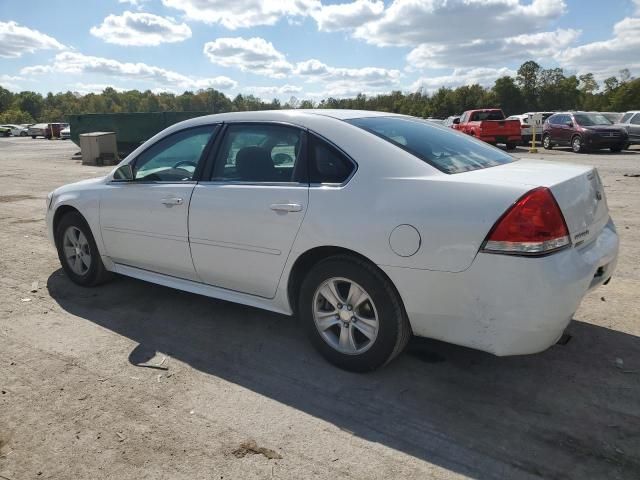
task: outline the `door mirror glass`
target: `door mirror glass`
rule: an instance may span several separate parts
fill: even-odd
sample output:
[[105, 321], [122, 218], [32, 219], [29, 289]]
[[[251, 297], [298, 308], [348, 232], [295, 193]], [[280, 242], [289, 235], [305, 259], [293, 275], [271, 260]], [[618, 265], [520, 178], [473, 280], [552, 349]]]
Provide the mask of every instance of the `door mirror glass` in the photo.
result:
[[129, 164], [124, 164], [117, 168], [113, 176], [113, 181], [133, 181], [134, 177], [131, 165]]
[[569, 127], [573, 127], [573, 122], [571, 121], [567, 121], [566, 124]]
[[453, 120], [453, 124], [460, 124], [460, 118], [456, 118], [454, 119]]

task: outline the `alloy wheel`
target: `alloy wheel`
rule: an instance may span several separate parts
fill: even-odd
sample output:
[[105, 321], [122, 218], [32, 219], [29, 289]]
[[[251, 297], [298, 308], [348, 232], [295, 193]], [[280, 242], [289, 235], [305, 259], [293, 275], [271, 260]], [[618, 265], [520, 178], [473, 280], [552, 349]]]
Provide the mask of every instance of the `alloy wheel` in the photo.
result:
[[371, 297], [360, 285], [346, 278], [335, 277], [325, 280], [317, 289], [313, 298], [313, 316], [316, 327], [324, 341], [337, 351], [344, 354], [353, 355], [360, 354], [368, 350], [374, 343], [378, 335], [379, 325], [378, 313]]
[[85, 275], [89, 270], [92, 260], [91, 256], [90, 245], [86, 237], [80, 229], [74, 226], [69, 226], [65, 232], [63, 238], [63, 249], [64, 257], [68, 265], [74, 273], [80, 276]]

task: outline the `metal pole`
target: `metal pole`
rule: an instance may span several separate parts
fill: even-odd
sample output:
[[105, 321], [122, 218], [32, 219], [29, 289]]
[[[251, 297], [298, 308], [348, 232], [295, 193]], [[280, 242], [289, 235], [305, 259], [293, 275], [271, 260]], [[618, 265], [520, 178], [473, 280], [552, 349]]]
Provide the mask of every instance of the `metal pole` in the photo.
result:
[[529, 149], [529, 153], [538, 153], [538, 151], [536, 147], [535, 135], [536, 133], [536, 125], [534, 120], [532, 127], [532, 133], [531, 148]]

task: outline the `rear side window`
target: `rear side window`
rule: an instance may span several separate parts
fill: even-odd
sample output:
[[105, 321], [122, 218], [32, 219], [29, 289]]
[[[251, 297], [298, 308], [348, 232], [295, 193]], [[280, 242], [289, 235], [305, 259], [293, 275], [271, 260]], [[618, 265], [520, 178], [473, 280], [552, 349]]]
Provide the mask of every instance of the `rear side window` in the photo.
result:
[[620, 121], [620, 123], [628, 123], [628, 122], [631, 118], [633, 115], [633, 113], [625, 113]]
[[640, 125], [640, 113], [638, 113], [632, 118], [630, 123], [636, 125]]
[[348, 122], [386, 140], [396, 146], [408, 152], [445, 173], [452, 174], [492, 167], [516, 161], [513, 157], [496, 148], [450, 129], [438, 127], [416, 118], [400, 116], [396, 117], [374, 117], [353, 119]]
[[310, 135], [309, 140], [309, 150], [310, 154], [309, 163], [309, 177], [310, 183], [315, 184], [321, 183], [338, 184], [344, 183], [355, 169], [355, 164], [337, 149], [314, 135]]

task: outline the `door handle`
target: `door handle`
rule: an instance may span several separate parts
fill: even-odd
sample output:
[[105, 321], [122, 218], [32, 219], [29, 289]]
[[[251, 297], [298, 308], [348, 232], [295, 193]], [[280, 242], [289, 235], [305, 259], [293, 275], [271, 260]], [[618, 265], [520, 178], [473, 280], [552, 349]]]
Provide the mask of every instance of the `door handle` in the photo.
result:
[[178, 197], [174, 197], [170, 198], [166, 198], [162, 200], [162, 204], [169, 206], [176, 205], [180, 205], [183, 203], [183, 199]]
[[270, 205], [270, 208], [275, 211], [286, 212], [298, 212], [302, 210], [302, 205], [295, 203], [284, 203], [280, 204], [274, 204]]

